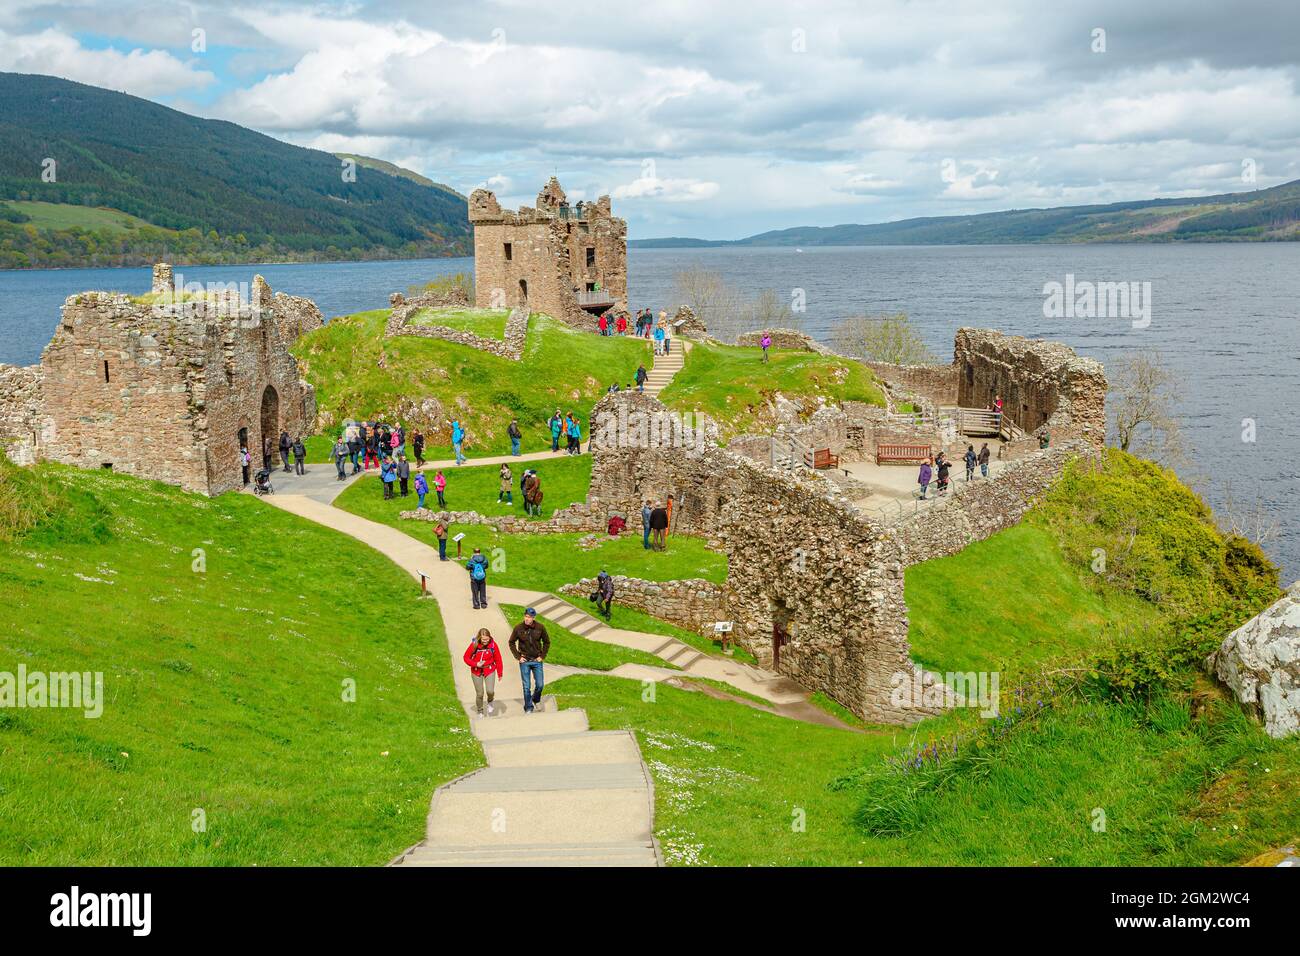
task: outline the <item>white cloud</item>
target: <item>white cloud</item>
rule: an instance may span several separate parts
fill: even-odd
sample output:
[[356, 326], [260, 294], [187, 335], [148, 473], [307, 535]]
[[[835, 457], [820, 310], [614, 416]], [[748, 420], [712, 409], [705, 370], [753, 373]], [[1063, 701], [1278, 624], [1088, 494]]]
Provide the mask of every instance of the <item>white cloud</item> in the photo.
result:
[[610, 194], [612, 199], [654, 199], [666, 202], [697, 202], [713, 198], [720, 190], [719, 183], [692, 179], [661, 179], [656, 177], [643, 175], [632, 182], [615, 187]]
[[75, 39], [51, 28], [36, 33], [18, 34], [0, 32], [0, 70], [24, 73], [42, 73], [146, 97], [165, 95], [180, 90], [202, 89], [215, 81], [215, 74], [179, 60], [170, 53], [162, 50], [133, 49], [125, 53], [116, 49], [87, 49]]

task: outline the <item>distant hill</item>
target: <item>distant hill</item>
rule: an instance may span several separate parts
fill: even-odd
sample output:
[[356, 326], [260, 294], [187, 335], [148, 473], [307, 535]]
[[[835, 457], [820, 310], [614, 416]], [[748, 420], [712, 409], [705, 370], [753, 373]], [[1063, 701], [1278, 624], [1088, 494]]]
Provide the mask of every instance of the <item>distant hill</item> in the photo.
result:
[[822, 227], [798, 227], [766, 232], [739, 240], [716, 241], [682, 238], [633, 240], [629, 245], [644, 248], [679, 248], [709, 246], [812, 246], [942, 244], [1214, 241], [1300, 240], [1300, 180], [1266, 189], [1193, 198], [1145, 200], [1110, 204], [1004, 211], [965, 216], [915, 218], [887, 223]]
[[[446, 187], [382, 161], [358, 157], [356, 182], [344, 182], [342, 160], [331, 153], [294, 146], [228, 122], [198, 118], [133, 96], [43, 75], [0, 73], [0, 268], [143, 264], [165, 256], [178, 263], [434, 257], [471, 254], [472, 244], [465, 197]], [[53, 159], [54, 182], [43, 181], [42, 173]], [[76, 213], [77, 208], [100, 211], [98, 216]]]
[[467, 202], [467, 197], [448, 185], [436, 182], [418, 173], [383, 160], [358, 154], [344, 153], [334, 153], [340, 160], [349, 159], [354, 161], [360, 166], [381, 171], [393, 176], [404, 178], [423, 186], [442, 190], [463, 201]]

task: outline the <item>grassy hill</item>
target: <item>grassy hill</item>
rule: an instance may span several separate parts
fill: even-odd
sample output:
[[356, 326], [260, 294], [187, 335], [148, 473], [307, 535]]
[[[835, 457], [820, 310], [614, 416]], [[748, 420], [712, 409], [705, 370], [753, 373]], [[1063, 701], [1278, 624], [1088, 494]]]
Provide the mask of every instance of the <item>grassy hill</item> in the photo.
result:
[[[507, 430], [512, 415], [518, 417], [524, 452], [550, 448], [549, 418], [557, 407], [581, 417], [585, 441], [588, 411], [614, 381], [630, 382], [639, 362], [650, 363], [650, 350], [643, 340], [582, 333], [544, 315], [532, 316], [522, 362], [516, 362], [449, 341], [411, 336], [385, 338], [382, 333], [390, 311], [385, 308], [338, 318], [299, 340], [292, 350], [316, 390], [319, 407], [331, 422], [376, 416], [423, 429], [428, 442], [426, 458], [451, 458], [450, 433], [444, 420], [456, 413], [468, 430], [465, 453], [472, 457], [509, 453]], [[495, 310], [473, 310], [461, 313], [455, 324], [489, 337], [502, 335], [504, 319]], [[441, 421], [418, 408], [425, 399], [434, 399], [443, 412]]]
[[769, 402], [778, 392], [788, 398], [825, 398], [827, 403], [855, 400], [884, 406], [883, 394], [870, 370], [859, 361], [801, 351], [772, 350], [769, 363], [761, 362], [761, 350], [755, 348], [698, 344], [689, 351], [684, 367], [659, 397], [666, 405], [683, 412], [701, 412], [719, 424], [721, 440], [771, 425]]
[[[23, 219], [21, 208], [0, 209], [0, 267], [14, 268], [104, 264], [142, 264], [164, 256], [176, 263], [416, 257], [469, 254], [470, 236], [465, 198], [442, 186], [429, 185], [360, 162], [354, 182], [344, 182], [341, 159], [326, 152], [293, 146], [229, 122], [197, 118], [133, 96], [47, 76], [0, 72], [0, 199], [112, 210], [155, 227], [124, 232], [73, 224], [61, 227]], [[55, 182], [42, 181], [44, 159], [55, 159]]]
[[688, 248], [706, 246], [809, 246], [1082, 242], [1148, 242], [1300, 239], [1300, 180], [1265, 189], [1192, 198], [1156, 199], [1106, 204], [1003, 211], [964, 216], [920, 217], [885, 223], [786, 228], [731, 241], [715, 241], [681, 238], [633, 240], [629, 245], [647, 248]]
[[[421, 838], [430, 794], [437, 785], [481, 765], [482, 753], [455, 698], [441, 617], [397, 567], [357, 542], [234, 493], [211, 500], [124, 476], [50, 466], [27, 471], [0, 465], [0, 670], [102, 671], [105, 697], [100, 718], [65, 709], [0, 709], [0, 864], [11, 865], [379, 865]], [[344, 701], [345, 681], [355, 681], [355, 702]], [[206, 566], [195, 571], [196, 549], [201, 549]], [[199, 810], [207, 828], [194, 828]]]

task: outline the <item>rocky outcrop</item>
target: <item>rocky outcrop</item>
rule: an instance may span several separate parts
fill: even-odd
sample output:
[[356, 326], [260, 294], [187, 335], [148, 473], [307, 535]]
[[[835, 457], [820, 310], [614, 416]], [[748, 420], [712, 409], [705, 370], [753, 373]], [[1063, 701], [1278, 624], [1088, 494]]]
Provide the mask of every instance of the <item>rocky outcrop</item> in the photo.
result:
[[488, 338], [469, 331], [436, 324], [436, 312], [429, 324], [413, 324], [412, 320], [423, 310], [451, 307], [468, 308], [465, 292], [457, 287], [451, 296], [446, 293], [418, 296], [412, 299], [389, 299], [395, 303], [384, 331], [387, 337], [402, 336], [415, 336], [440, 339], [464, 345], [514, 361], [521, 359], [526, 342], [529, 319], [529, 309], [519, 305], [511, 310], [507, 318], [502, 340]]
[[759, 347], [764, 334], [771, 337], [771, 348], [776, 349], [806, 351], [828, 356], [838, 356], [834, 350], [813, 339], [810, 335], [793, 329], [773, 328], [742, 333], [737, 339], [737, 346]]
[[1279, 738], [1300, 732], [1300, 581], [1283, 598], [1227, 636], [1217, 650], [1207, 658], [1206, 666], [1214, 676], [1232, 690], [1237, 699], [1260, 717], [1268, 734]]

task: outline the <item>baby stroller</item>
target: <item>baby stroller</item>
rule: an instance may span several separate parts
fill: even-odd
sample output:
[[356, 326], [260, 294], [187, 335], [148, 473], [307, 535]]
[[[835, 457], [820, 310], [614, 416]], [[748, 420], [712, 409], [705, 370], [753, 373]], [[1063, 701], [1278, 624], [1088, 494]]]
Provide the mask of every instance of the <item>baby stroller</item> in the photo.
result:
[[270, 478], [270, 471], [264, 468], [257, 471], [254, 477], [254, 491], [256, 495], [261, 495], [274, 494], [274, 490]]

